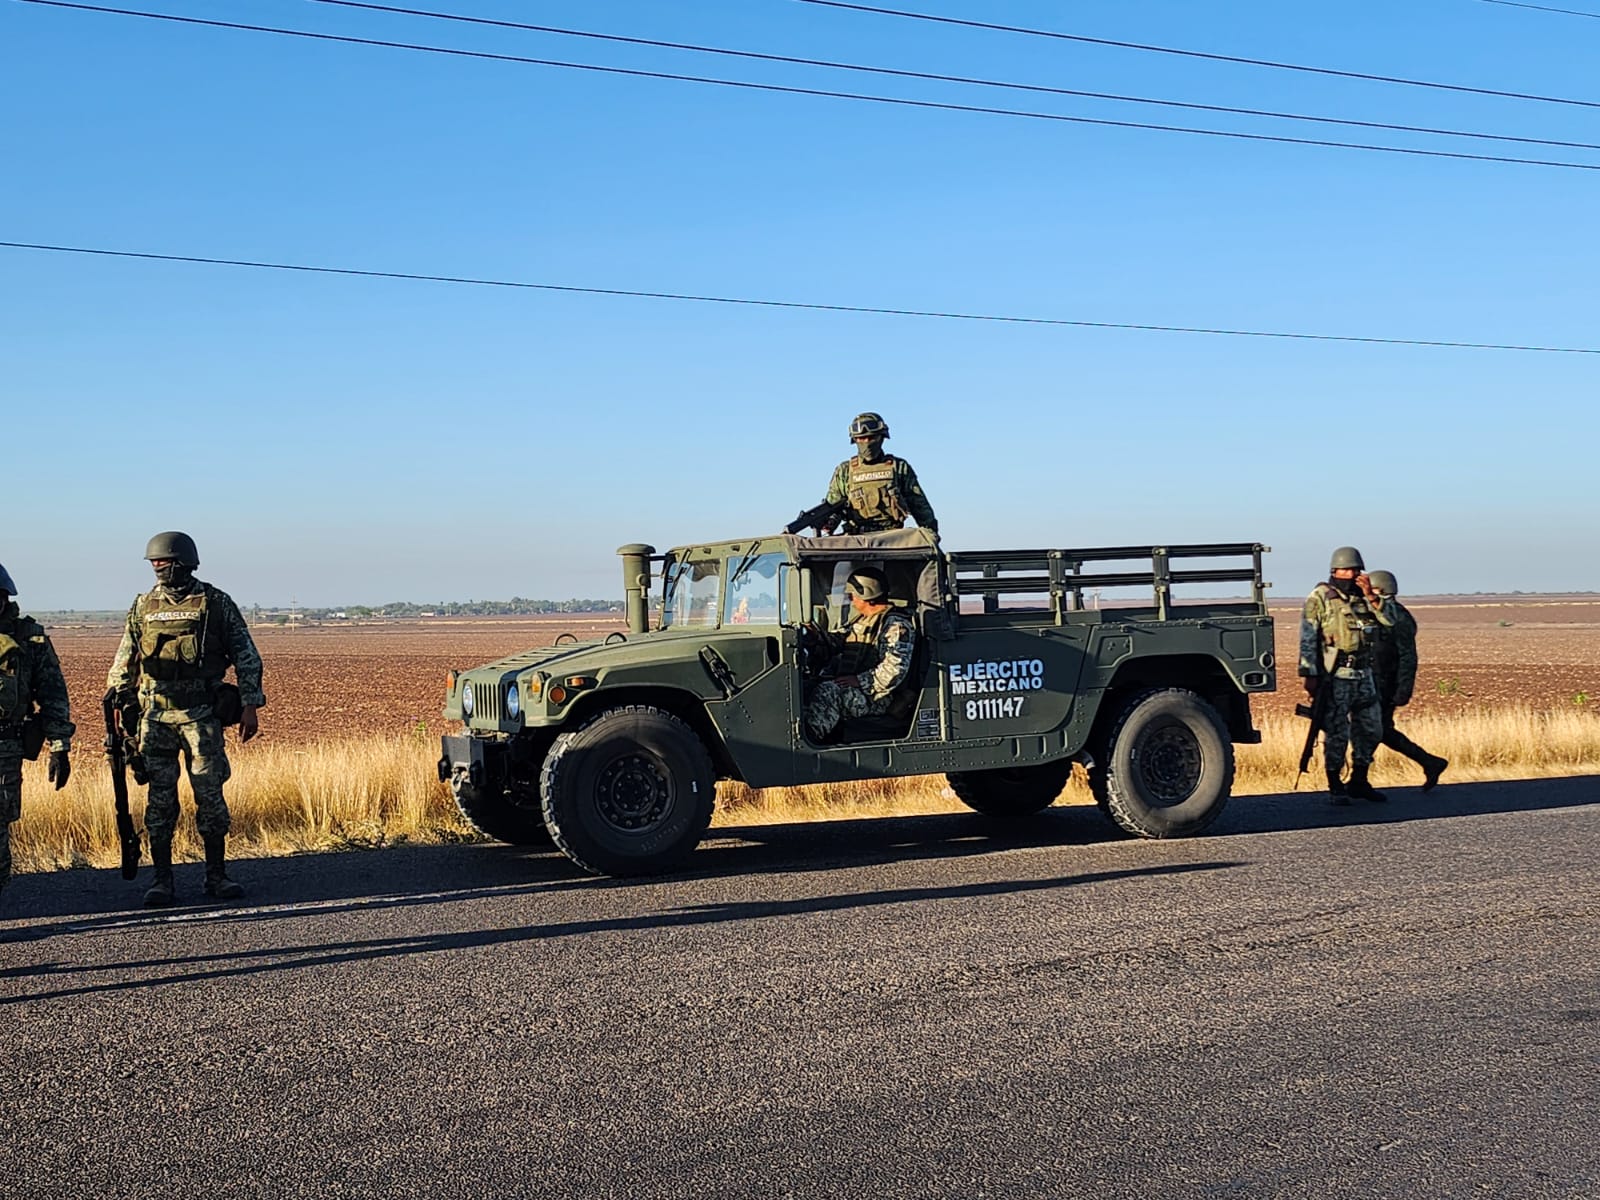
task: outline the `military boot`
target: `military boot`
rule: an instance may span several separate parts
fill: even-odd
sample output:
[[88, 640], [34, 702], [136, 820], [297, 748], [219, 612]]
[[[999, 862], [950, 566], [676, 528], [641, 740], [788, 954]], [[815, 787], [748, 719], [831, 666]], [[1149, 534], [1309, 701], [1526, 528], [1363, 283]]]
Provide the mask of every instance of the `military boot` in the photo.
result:
[[243, 888], [238, 883], [228, 878], [225, 872], [225, 834], [205, 837], [206, 863], [205, 894], [220, 899], [236, 899], [243, 896]]
[[1348, 806], [1350, 802], [1347, 795], [1345, 783], [1339, 770], [1332, 768], [1326, 768], [1326, 776], [1331, 804], [1338, 806]]
[[143, 904], [149, 907], [169, 907], [175, 900], [175, 885], [172, 866], [172, 848], [170, 840], [157, 840], [152, 838], [150, 844], [151, 857], [154, 868], [154, 883], [145, 893]]
[[1429, 755], [1426, 760], [1420, 763], [1425, 773], [1425, 779], [1421, 790], [1425, 793], [1431, 791], [1439, 782], [1442, 774], [1448, 766], [1448, 760], [1442, 757]]
[[1387, 796], [1373, 788], [1368, 779], [1369, 764], [1356, 764], [1352, 766], [1351, 778], [1347, 786], [1347, 791], [1349, 796], [1379, 803], [1386, 802]]

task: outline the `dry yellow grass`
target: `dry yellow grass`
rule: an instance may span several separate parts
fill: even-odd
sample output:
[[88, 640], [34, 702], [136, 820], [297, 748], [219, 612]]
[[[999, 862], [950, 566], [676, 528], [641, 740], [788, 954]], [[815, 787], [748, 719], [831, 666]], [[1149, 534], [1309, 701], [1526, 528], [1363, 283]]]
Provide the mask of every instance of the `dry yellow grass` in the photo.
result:
[[[239, 856], [262, 856], [344, 847], [462, 840], [475, 836], [457, 815], [447, 791], [433, 773], [438, 744], [430, 737], [368, 737], [295, 747], [266, 744], [230, 748], [236, 771], [227, 789], [234, 823], [229, 851]], [[1600, 773], [1600, 714], [1587, 707], [1545, 711], [1515, 705], [1458, 716], [1423, 716], [1402, 726], [1418, 743], [1452, 760], [1446, 782]], [[91, 741], [74, 753], [74, 774], [66, 790], [51, 792], [41, 762], [26, 765], [23, 818], [12, 827], [13, 853], [19, 872], [75, 866], [113, 867], [119, 860], [110, 783]], [[909, 815], [964, 810], [939, 776], [759, 790], [732, 783], [721, 785], [716, 825], [737, 825], [898, 814]], [[1263, 744], [1238, 748], [1237, 794], [1275, 793], [1291, 789], [1305, 726], [1300, 721], [1269, 717], [1262, 719]], [[1382, 749], [1372, 777], [1380, 787], [1420, 783], [1415, 766]], [[186, 783], [182, 784], [183, 815], [175, 851], [181, 858], [201, 857]], [[1063, 794], [1062, 803], [1093, 803], [1079, 769]], [[1320, 767], [1316, 761], [1303, 787], [1320, 788]], [[134, 810], [137, 821], [143, 792], [135, 788]]]
[[[354, 846], [378, 846], [403, 841], [453, 841], [475, 836], [460, 820], [446, 788], [438, 782], [433, 768], [439, 752], [433, 739], [370, 737], [290, 747], [267, 744], [228, 747], [235, 774], [226, 789], [233, 825], [229, 852], [237, 856], [263, 856]], [[23, 816], [12, 828], [13, 855], [19, 872], [75, 866], [113, 866], [120, 862], [110, 777], [92, 742], [74, 752], [74, 771], [67, 788], [55, 793], [46, 781], [42, 763], [25, 764]], [[181, 817], [174, 849], [177, 859], [200, 859], [204, 853], [193, 822], [192, 798], [186, 780], [180, 783]], [[129, 782], [136, 825], [140, 827], [143, 791]]]

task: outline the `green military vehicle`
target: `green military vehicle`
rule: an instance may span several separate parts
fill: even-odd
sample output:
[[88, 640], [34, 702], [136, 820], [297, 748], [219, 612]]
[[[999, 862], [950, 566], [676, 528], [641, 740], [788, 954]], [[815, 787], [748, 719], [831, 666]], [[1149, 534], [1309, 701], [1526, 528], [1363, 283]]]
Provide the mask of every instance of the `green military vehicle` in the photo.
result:
[[[1050, 806], [1080, 762], [1101, 808], [1124, 830], [1150, 839], [1189, 835], [1207, 828], [1225, 806], [1233, 780], [1233, 743], [1256, 742], [1248, 697], [1275, 689], [1273, 624], [1265, 605], [1261, 545], [1251, 543], [945, 553], [928, 530], [813, 538], [782, 534], [680, 547], [660, 556], [643, 544], [622, 547], [627, 633], [527, 651], [450, 677], [444, 717], [463, 722], [463, 733], [444, 737], [439, 769], [465, 816], [486, 834], [518, 844], [550, 840], [585, 870], [619, 876], [658, 872], [680, 864], [708, 828], [719, 778], [761, 787], [942, 774], [963, 803], [994, 818], [1020, 817]], [[917, 634], [910, 672], [883, 715], [847, 718], [824, 745], [811, 742], [802, 719], [811, 683], [821, 669], [818, 629], [840, 629], [851, 610], [843, 585], [851, 570], [878, 566]], [[1249, 584], [1250, 600], [1173, 602], [1175, 586]], [[1104, 595], [1137, 591], [1126, 603]]]

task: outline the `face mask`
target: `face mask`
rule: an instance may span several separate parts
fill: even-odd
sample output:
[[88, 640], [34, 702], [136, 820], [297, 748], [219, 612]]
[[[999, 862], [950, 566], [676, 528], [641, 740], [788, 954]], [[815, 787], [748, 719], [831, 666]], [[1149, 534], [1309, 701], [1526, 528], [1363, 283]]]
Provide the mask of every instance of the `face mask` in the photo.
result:
[[185, 564], [179, 563], [172, 563], [155, 570], [158, 580], [164, 587], [175, 588], [185, 586], [192, 578], [192, 568]]
[[883, 456], [883, 438], [875, 437], [862, 442], [857, 443], [859, 454], [863, 462], [872, 463], [879, 461]]
[[1331, 585], [1344, 594], [1349, 595], [1356, 593], [1358, 589], [1357, 585], [1354, 579], [1344, 579], [1333, 577], [1330, 580]]

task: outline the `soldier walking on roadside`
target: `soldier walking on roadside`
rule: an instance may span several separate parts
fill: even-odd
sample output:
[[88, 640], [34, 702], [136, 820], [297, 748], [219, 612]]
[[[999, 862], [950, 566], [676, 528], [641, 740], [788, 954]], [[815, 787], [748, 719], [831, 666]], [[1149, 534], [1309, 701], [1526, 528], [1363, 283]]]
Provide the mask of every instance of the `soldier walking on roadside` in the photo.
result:
[[[849, 503], [843, 522], [847, 532], [872, 532], [902, 528], [908, 515], [917, 525], [938, 532], [938, 522], [909, 462], [883, 452], [883, 442], [890, 436], [887, 424], [878, 413], [867, 412], [859, 414], [850, 424], [849, 434], [857, 449], [855, 456], [842, 462], [833, 473], [824, 501], [829, 504]], [[831, 527], [818, 531], [826, 535]]]
[[813, 742], [824, 742], [845, 717], [883, 714], [909, 674], [916, 635], [910, 619], [890, 606], [886, 577], [878, 568], [861, 567], [849, 574], [846, 586], [855, 615], [842, 632], [825, 636], [833, 655], [822, 671], [824, 678], [817, 684], [805, 708], [805, 723]]
[[1416, 638], [1417, 624], [1411, 613], [1398, 599], [1396, 577], [1388, 571], [1373, 571], [1368, 578], [1379, 599], [1378, 607], [1391, 621], [1391, 625], [1379, 627], [1373, 662], [1374, 676], [1380, 703], [1382, 723], [1381, 743], [1417, 763], [1424, 771], [1423, 792], [1432, 791], [1449, 762], [1443, 758], [1429, 753], [1395, 728], [1394, 711], [1406, 706], [1412, 698], [1417, 668]]
[[[1326, 775], [1332, 804], [1347, 805], [1349, 796], [1382, 803], [1387, 798], [1368, 781], [1369, 768], [1382, 737], [1382, 715], [1371, 665], [1379, 628], [1390, 624], [1366, 575], [1360, 551], [1348, 546], [1335, 549], [1331, 558], [1329, 579], [1315, 587], [1305, 602], [1300, 630], [1299, 671], [1308, 694], [1315, 699], [1320, 688], [1332, 688], [1325, 702], [1323, 725]], [[1351, 773], [1347, 784], [1342, 777], [1347, 747], [1350, 753]]]
[[71, 720], [68, 692], [56, 653], [41, 624], [22, 614], [14, 599], [16, 586], [4, 567], [0, 565], [0, 895], [4, 892], [11, 873], [10, 826], [21, 816], [22, 760], [36, 758], [46, 740], [49, 745], [48, 779], [57, 791], [66, 786], [71, 772], [69, 750], [75, 727]]
[[[241, 896], [244, 890], [225, 874], [225, 840], [231, 821], [222, 790], [231, 773], [224, 746], [224, 727], [238, 723], [242, 743], [259, 731], [257, 709], [265, 704], [261, 660], [238, 607], [226, 593], [193, 577], [200, 558], [193, 539], [182, 532], [163, 532], [150, 539], [145, 555], [158, 580], [154, 589], [135, 598], [128, 614], [125, 631], [107, 679], [108, 697], [136, 690], [141, 714], [138, 740], [150, 774], [145, 822], [156, 879], [143, 900], [147, 906], [169, 906], [176, 897], [172, 866], [172, 841], [178, 816], [179, 755], [185, 759], [196, 803], [196, 823], [206, 850], [206, 894], [227, 900]], [[230, 664], [237, 678], [237, 689], [223, 681]]]

